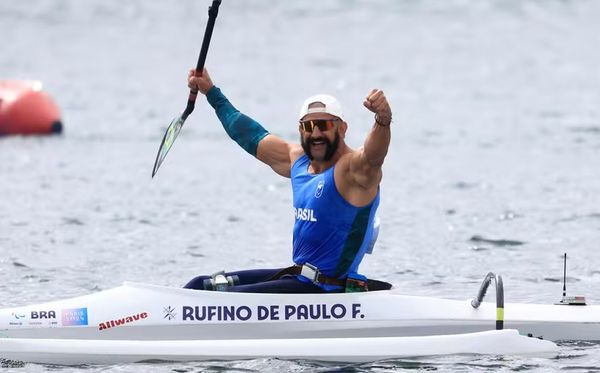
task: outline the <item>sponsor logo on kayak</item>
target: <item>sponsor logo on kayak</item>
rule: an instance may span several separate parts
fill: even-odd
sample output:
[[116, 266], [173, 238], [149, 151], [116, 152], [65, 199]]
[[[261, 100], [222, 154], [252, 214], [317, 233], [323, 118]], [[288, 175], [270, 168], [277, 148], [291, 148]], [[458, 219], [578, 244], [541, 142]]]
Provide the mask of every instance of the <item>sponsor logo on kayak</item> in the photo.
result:
[[308, 304], [260, 305], [251, 307], [243, 305], [233, 306], [226, 306], [222, 305], [216, 306], [209, 305], [197, 306], [182, 306], [182, 321], [210, 321], [214, 322], [229, 321], [247, 321], [290, 320], [344, 320], [361, 319], [365, 317], [361, 310], [361, 303], [354, 303], [349, 305], [338, 303], [334, 304]]
[[14, 318], [18, 320], [23, 319], [26, 317], [26, 314], [22, 313], [19, 313], [13, 312], [12, 315]]
[[9, 321], [9, 325], [15, 326], [19, 326], [23, 325], [23, 324], [22, 320], [26, 318], [26, 314], [24, 313], [20, 313], [14, 312], [10, 315], [17, 321]]
[[303, 208], [295, 208], [294, 206], [294, 213], [296, 220], [298, 220], [316, 222], [317, 220], [314, 214], [314, 210], [313, 209]]
[[62, 326], [83, 326], [88, 325], [88, 317], [87, 308], [76, 308], [72, 309], [63, 309], [61, 314], [62, 318]]
[[164, 315], [163, 319], [168, 319], [169, 321], [175, 318], [177, 314], [174, 308], [170, 306], [163, 308]]
[[110, 320], [99, 324], [99, 330], [101, 331], [107, 329], [125, 325], [126, 324], [135, 322], [144, 319], [148, 317], [148, 312], [143, 312], [137, 314], [117, 319]]

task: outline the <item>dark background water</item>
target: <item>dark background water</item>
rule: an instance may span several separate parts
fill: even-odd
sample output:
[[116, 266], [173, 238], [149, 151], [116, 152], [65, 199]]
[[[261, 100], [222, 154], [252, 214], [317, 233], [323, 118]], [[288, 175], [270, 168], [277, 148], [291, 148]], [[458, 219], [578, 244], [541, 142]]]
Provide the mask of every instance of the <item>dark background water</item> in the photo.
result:
[[[365, 259], [361, 268], [366, 274], [391, 281], [405, 293], [463, 299], [473, 296], [488, 270], [504, 275], [507, 301], [553, 303], [561, 297], [562, 253], [569, 252], [568, 293], [586, 295], [590, 304], [600, 302], [600, 258], [597, 252], [600, 233], [600, 25], [600, 3], [595, 1], [274, 1], [223, 1], [207, 62], [213, 78], [237, 107], [286, 140], [297, 141], [297, 114], [303, 98], [318, 92], [332, 93], [342, 101], [350, 127], [347, 139], [352, 147], [360, 146], [372, 123], [372, 115], [361, 106], [364, 96], [374, 87], [385, 90], [394, 111], [393, 137], [382, 184], [381, 235], [374, 255]], [[290, 261], [292, 217], [290, 184], [240, 150], [224, 133], [208, 105], [201, 99], [155, 179], [150, 178], [153, 161], [166, 126], [185, 107], [187, 70], [195, 65], [207, 18], [208, 1], [111, 1], [90, 0], [18, 1], [0, 0], [0, 79], [39, 79], [61, 107], [66, 130], [63, 136], [34, 138], [10, 137], [0, 138], [0, 306], [4, 307], [63, 298], [117, 286], [124, 280], [179, 286], [197, 274], [220, 270], [287, 265]], [[456, 357], [434, 360], [369, 364], [351, 369], [372, 372], [408, 369], [470, 371], [574, 369], [595, 370], [600, 363], [598, 345], [563, 344], [559, 360]], [[128, 365], [97, 369], [112, 371], [288, 370], [299, 371], [350, 369], [269, 359], [221, 364]], [[15, 370], [45, 371], [48, 367], [29, 365]]]

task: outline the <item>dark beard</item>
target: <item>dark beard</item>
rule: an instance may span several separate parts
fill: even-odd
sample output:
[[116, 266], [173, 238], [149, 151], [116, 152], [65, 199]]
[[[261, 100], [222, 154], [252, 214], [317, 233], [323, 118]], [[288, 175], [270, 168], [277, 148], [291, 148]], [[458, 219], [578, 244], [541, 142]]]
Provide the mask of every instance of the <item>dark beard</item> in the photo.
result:
[[325, 137], [318, 138], [314, 139], [309, 138], [305, 140], [301, 135], [301, 145], [309, 159], [313, 161], [313, 156], [311, 155], [311, 151], [312, 141], [317, 140], [321, 140], [325, 142], [326, 146], [326, 150], [323, 161], [327, 161], [331, 160], [333, 156], [336, 152], [339, 146], [340, 137], [338, 132], [336, 132], [333, 142], [329, 141], [329, 139]]

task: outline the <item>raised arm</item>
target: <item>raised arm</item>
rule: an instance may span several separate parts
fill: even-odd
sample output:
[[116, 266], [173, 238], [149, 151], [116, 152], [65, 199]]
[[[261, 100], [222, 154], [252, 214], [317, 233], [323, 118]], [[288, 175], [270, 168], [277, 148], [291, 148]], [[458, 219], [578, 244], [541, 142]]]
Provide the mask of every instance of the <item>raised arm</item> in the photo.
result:
[[188, 86], [206, 95], [209, 104], [213, 107], [227, 134], [247, 152], [269, 166], [280, 175], [289, 177], [292, 157], [299, 145], [295, 146], [271, 134], [256, 121], [242, 113], [233, 106], [217, 86], [213, 84], [207, 70], [205, 68], [201, 76], [196, 76], [195, 70], [190, 70], [188, 77]]
[[391, 126], [392, 114], [391, 109], [383, 91], [377, 89], [373, 89], [366, 98], [364, 102], [364, 106], [375, 114], [375, 120], [372, 128], [366, 139], [363, 147], [353, 154], [350, 160], [350, 171], [349, 175], [359, 188], [369, 189], [373, 192], [378, 186], [382, 177], [382, 172], [381, 168], [388, 150], [391, 137], [390, 124]]

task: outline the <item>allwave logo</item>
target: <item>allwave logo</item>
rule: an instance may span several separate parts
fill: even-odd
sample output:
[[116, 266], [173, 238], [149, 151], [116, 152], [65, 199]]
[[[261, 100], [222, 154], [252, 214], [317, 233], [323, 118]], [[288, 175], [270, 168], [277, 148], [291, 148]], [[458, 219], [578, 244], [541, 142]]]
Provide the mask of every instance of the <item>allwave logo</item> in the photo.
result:
[[320, 198], [323, 192], [324, 186], [324, 181], [322, 180], [320, 180], [318, 184], [317, 188], [315, 192], [315, 198]]
[[317, 220], [315, 216], [314, 215], [314, 211], [313, 209], [303, 208], [295, 208], [294, 206], [294, 213], [296, 220], [300, 220], [307, 221], [316, 222]]
[[146, 319], [148, 317], [148, 313], [147, 312], [144, 312], [133, 315], [122, 318], [107, 321], [104, 323], [100, 323], [99, 326], [99, 331], [115, 327], [121, 326], [127, 323], [131, 323], [142, 319]]

